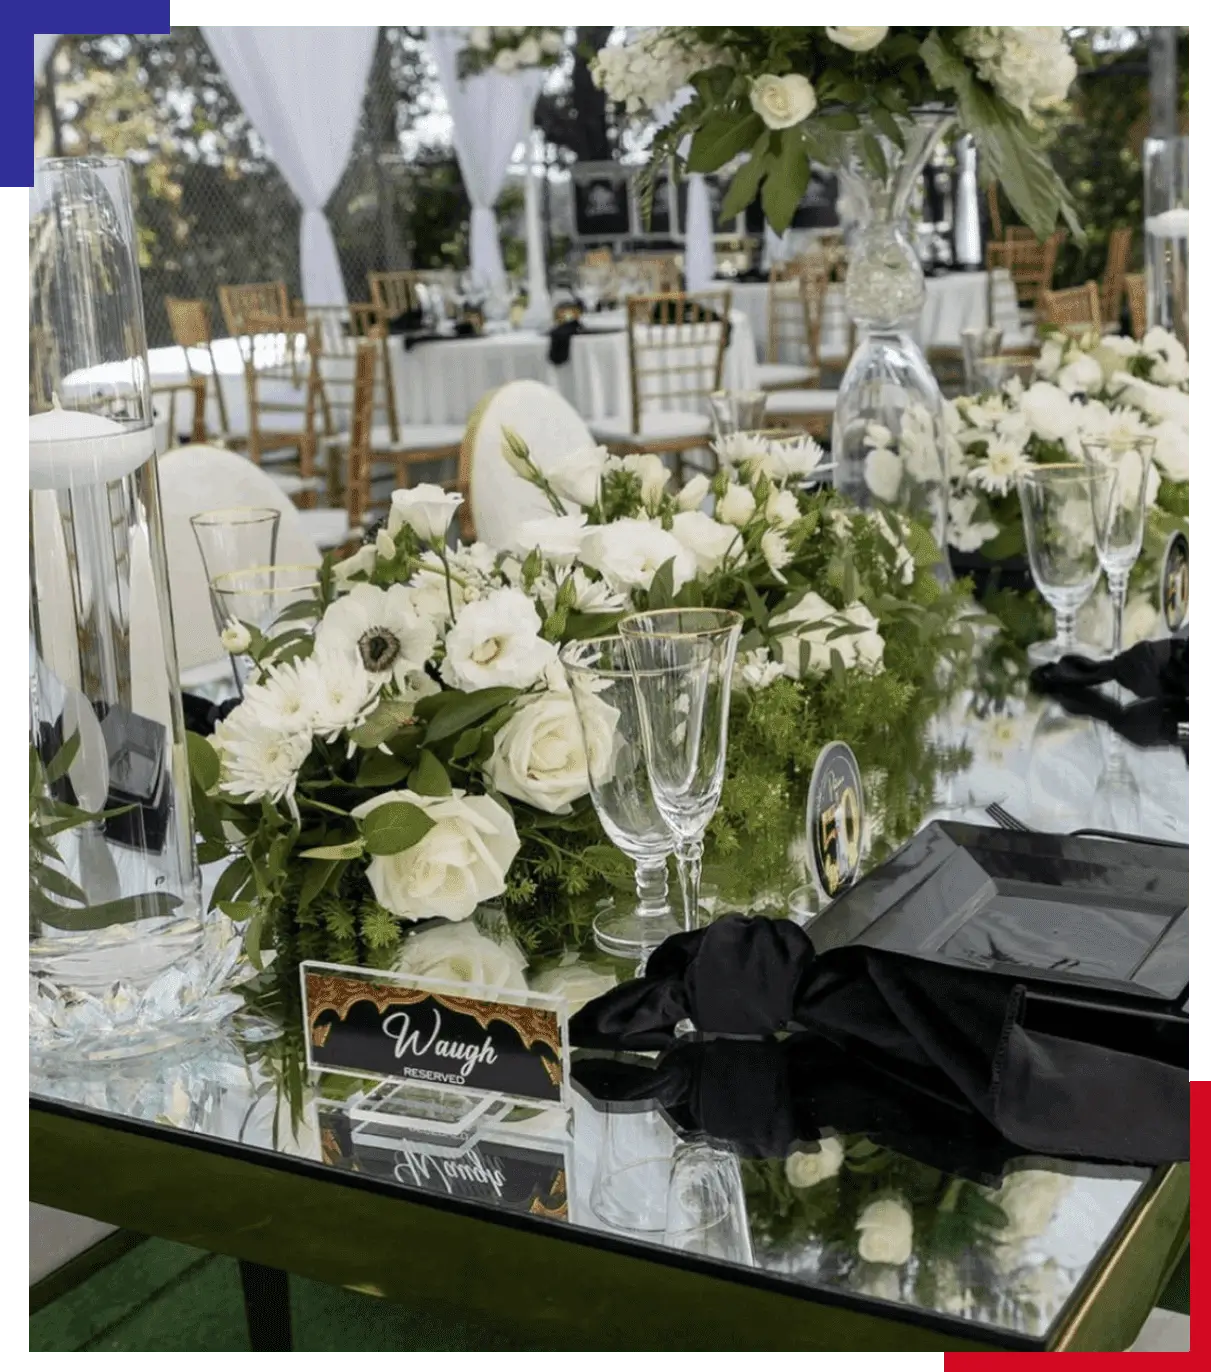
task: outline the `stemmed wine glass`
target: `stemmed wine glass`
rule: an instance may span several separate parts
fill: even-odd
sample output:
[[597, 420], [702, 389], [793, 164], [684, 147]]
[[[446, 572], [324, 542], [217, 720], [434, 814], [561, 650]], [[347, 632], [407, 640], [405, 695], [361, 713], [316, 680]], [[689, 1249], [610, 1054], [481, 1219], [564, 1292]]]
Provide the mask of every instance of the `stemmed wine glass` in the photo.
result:
[[1056, 636], [1051, 642], [1032, 644], [1027, 654], [1034, 663], [1053, 662], [1075, 649], [1074, 625], [1077, 611], [1092, 592], [1101, 570], [1094, 532], [1094, 492], [1116, 481], [1114, 471], [1081, 463], [1061, 463], [1030, 466], [1016, 478], [1030, 565], [1035, 586], [1055, 612]]
[[1122, 650], [1123, 621], [1129, 575], [1140, 554], [1144, 531], [1148, 484], [1155, 444], [1152, 437], [1134, 437], [1128, 440], [1105, 438], [1085, 439], [1082, 444], [1087, 462], [1096, 470], [1114, 472], [1117, 481], [1097, 483], [1093, 489], [1094, 530], [1098, 557], [1106, 576], [1113, 609], [1113, 641], [1111, 655], [1116, 657]]
[[[189, 518], [211, 592], [211, 604], [217, 631], [221, 634], [226, 626], [225, 612], [213, 590], [215, 577], [248, 568], [273, 565], [275, 561], [281, 514], [273, 507], [231, 507], [202, 511]], [[238, 690], [240, 682], [235, 657], [230, 659]]]
[[[637, 907], [615, 906], [598, 914], [592, 924], [597, 947], [616, 956], [643, 958], [680, 927], [669, 907], [667, 862], [675, 843], [654, 802], [643, 749], [637, 693], [622, 637], [616, 636], [570, 642], [560, 652], [584, 737], [590, 793], [596, 813], [611, 841], [635, 863]], [[594, 746], [594, 741], [609, 739], [610, 747]]]
[[[211, 580], [212, 592], [220, 608], [224, 627], [239, 623], [270, 637], [270, 630], [277, 629], [283, 634], [293, 629], [303, 633], [314, 628], [320, 615], [318, 567], [303, 565], [270, 565], [247, 568], [221, 574]], [[251, 662], [245, 664], [242, 673], [237, 666], [237, 682], [242, 685], [252, 672]]]
[[643, 744], [654, 803], [674, 837], [687, 931], [697, 928], [703, 835], [718, 804], [723, 784], [732, 673], [743, 620], [738, 612], [709, 609], [669, 609], [628, 615], [619, 624], [635, 685]]

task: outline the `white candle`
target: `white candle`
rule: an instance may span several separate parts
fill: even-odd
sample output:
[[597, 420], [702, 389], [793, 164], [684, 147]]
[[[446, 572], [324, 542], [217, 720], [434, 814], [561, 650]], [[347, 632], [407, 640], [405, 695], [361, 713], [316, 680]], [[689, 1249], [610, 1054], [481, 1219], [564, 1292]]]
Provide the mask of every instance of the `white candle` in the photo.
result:
[[1148, 217], [1145, 221], [1145, 231], [1155, 237], [1171, 239], [1183, 239], [1189, 237], [1189, 209], [1179, 207]]
[[155, 454], [155, 433], [151, 424], [137, 428], [88, 411], [65, 409], [57, 408], [29, 416], [29, 482], [31, 489], [56, 489], [111, 482], [134, 472]]

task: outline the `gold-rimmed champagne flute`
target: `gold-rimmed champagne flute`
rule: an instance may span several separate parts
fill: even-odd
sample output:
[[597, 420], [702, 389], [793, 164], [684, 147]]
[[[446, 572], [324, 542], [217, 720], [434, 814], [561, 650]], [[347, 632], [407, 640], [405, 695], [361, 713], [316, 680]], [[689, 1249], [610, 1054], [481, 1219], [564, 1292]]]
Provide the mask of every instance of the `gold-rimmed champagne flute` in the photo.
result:
[[[250, 568], [275, 565], [281, 515], [278, 509], [271, 507], [242, 506], [211, 509], [192, 514], [190, 521], [211, 592], [211, 605], [217, 631], [221, 634], [225, 626], [224, 612], [213, 590], [214, 579], [220, 575]], [[232, 656], [232, 668], [239, 686], [235, 660]]]
[[[241, 625], [265, 638], [283, 637], [279, 651], [297, 634], [302, 635], [312, 631], [320, 616], [318, 566], [276, 564], [243, 569], [221, 574], [211, 581], [211, 590], [221, 610], [224, 627]], [[247, 680], [251, 670], [251, 663], [245, 663], [241, 680]]]
[[1116, 656], [1122, 651], [1123, 621], [1129, 575], [1141, 552], [1147, 505], [1147, 492], [1156, 439], [1142, 435], [1130, 436], [1086, 438], [1081, 441], [1086, 460], [1095, 469], [1113, 471], [1116, 481], [1096, 483], [1092, 491], [1095, 536], [1098, 558], [1105, 573], [1113, 609], [1113, 636], [1111, 653]]

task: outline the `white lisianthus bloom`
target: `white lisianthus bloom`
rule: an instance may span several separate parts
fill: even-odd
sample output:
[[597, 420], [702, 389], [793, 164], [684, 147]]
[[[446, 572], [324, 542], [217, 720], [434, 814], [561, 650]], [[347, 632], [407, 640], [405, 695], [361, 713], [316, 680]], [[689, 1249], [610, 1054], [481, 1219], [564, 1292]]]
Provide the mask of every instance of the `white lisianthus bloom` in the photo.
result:
[[889, 503], [896, 499], [903, 475], [903, 463], [899, 455], [890, 447], [876, 447], [867, 452], [863, 464], [863, 473], [867, 486], [876, 498]]
[[911, 1207], [900, 1195], [891, 1194], [878, 1197], [867, 1204], [860, 1213], [856, 1223], [859, 1236], [858, 1247], [859, 1256], [865, 1261], [900, 1266], [907, 1263], [912, 1253], [913, 1219]]
[[770, 651], [766, 646], [754, 650], [742, 652], [737, 655], [733, 676], [733, 689], [761, 690], [789, 672], [784, 662], [770, 659]]
[[510, 937], [501, 942], [484, 934], [473, 922], [436, 925], [416, 932], [404, 941], [393, 968], [397, 972], [413, 976], [490, 988], [522, 991], [526, 989], [525, 969], [527, 965], [525, 955]]
[[501, 50], [496, 54], [493, 65], [498, 72], [506, 75], [510, 75], [517, 71], [520, 64], [518, 54], [516, 50], [506, 48]]
[[582, 507], [590, 507], [598, 502], [600, 483], [609, 455], [606, 447], [589, 445], [562, 456], [544, 459], [540, 466], [540, 470], [556, 494], [562, 499], [569, 500]]
[[999, 526], [992, 520], [976, 520], [979, 500], [974, 492], [964, 492], [959, 494], [952, 494], [948, 503], [948, 544], [961, 552], [975, 552], [999, 532]]
[[582, 568], [576, 568], [572, 575], [573, 590], [574, 596], [573, 605], [576, 610], [585, 613], [609, 613], [626, 608], [627, 603], [625, 597], [612, 589], [605, 580], [592, 580]]
[[752, 492], [748, 487], [736, 482], [732, 482], [716, 506], [716, 515], [719, 520], [736, 528], [743, 528], [750, 522], [756, 512], [756, 501]]
[[817, 1149], [809, 1151], [802, 1150], [791, 1153], [786, 1159], [785, 1168], [787, 1180], [791, 1186], [797, 1189], [808, 1189], [838, 1174], [844, 1162], [845, 1150], [841, 1140], [834, 1137], [820, 1138]]
[[637, 476], [640, 480], [641, 498], [646, 506], [652, 507], [658, 504], [671, 475], [658, 454], [638, 453], [619, 457], [611, 457], [607, 463], [607, 470], [621, 470]]
[[568, 1015], [573, 1015], [590, 1002], [617, 985], [617, 976], [613, 972], [596, 968], [577, 959], [546, 970], [529, 979], [530, 989], [541, 993], [560, 997], [565, 1001]]
[[389, 561], [396, 557], [396, 549], [394, 539], [385, 529], [380, 529], [375, 537], [374, 548], [377, 556]]
[[513, 537], [512, 548], [521, 557], [535, 548], [556, 567], [568, 566], [577, 560], [588, 517], [582, 513], [563, 516], [552, 516], [524, 521], [517, 529]]
[[773, 525], [785, 528], [798, 520], [800, 514], [798, 502], [793, 492], [784, 489], [773, 492], [767, 500], [764, 512], [765, 518]]
[[683, 511], [694, 511], [700, 508], [710, 490], [710, 481], [706, 475], [699, 473], [690, 479], [678, 493], [676, 497], [678, 508]]
[[1043, 343], [1034, 368], [1039, 379], [1053, 381], [1065, 363], [1068, 339], [1049, 335]]
[[530, 599], [522, 592], [512, 589], [500, 589], [461, 609], [446, 638], [446, 656], [441, 669], [442, 679], [449, 685], [469, 692], [493, 686], [509, 686], [523, 689], [534, 684], [557, 654], [556, 646], [541, 638], [541, 620]]
[[1165, 420], [1152, 431], [1155, 438], [1155, 462], [1169, 480], [1177, 482], [1189, 481], [1189, 435], [1183, 427], [1171, 420]]
[[397, 854], [372, 856], [365, 872], [378, 903], [401, 919], [419, 920], [438, 917], [453, 921], [468, 919], [479, 904], [503, 894], [506, 874], [520, 846], [511, 814], [489, 796], [469, 796], [458, 788], [446, 797], [423, 796], [408, 790], [383, 792], [351, 810], [353, 817], [360, 820], [382, 805], [401, 801], [422, 809], [434, 825], [419, 842]]
[[750, 99], [753, 108], [768, 128], [776, 130], [790, 128], [803, 122], [815, 111], [817, 104], [816, 93], [810, 81], [799, 73], [782, 76], [766, 74], [756, 78], [751, 86]]
[[228, 653], [239, 654], [247, 651], [251, 643], [251, 636], [248, 627], [235, 618], [229, 620], [219, 636], [223, 647]]
[[1034, 1169], [1011, 1172], [989, 1197], [1004, 1213], [1009, 1223], [996, 1231], [996, 1238], [1003, 1243], [1012, 1243], [1025, 1239], [1038, 1237], [1047, 1231], [1061, 1198], [1071, 1186], [1071, 1179], [1065, 1175]]
[[1139, 352], [1139, 346], [1134, 339], [1125, 335], [1105, 335], [1092, 354], [1102, 370], [1104, 382], [1109, 383], [1113, 377], [1127, 372], [1127, 365]]
[[248, 802], [267, 799], [276, 803], [293, 797], [300, 769], [310, 754], [312, 739], [310, 731], [268, 724], [257, 712], [244, 705], [236, 709], [216, 725], [213, 742], [220, 759], [220, 790], [227, 795]]
[[582, 544], [581, 561], [599, 572], [616, 592], [650, 589], [653, 578], [662, 565], [672, 559], [674, 592], [696, 575], [695, 559], [672, 534], [655, 523], [637, 519], [620, 519], [588, 530]]
[[532, 35], [522, 40], [517, 49], [518, 62], [524, 67], [531, 67], [537, 65], [541, 58], [542, 52], [538, 39]]
[[785, 536], [775, 529], [770, 529], [762, 537], [760, 543], [760, 551], [771, 572], [778, 581], [784, 582], [785, 578], [781, 574], [783, 569], [790, 564], [793, 558]]
[[699, 510], [682, 511], [673, 517], [672, 536], [693, 556], [699, 573], [709, 575], [722, 565], [730, 552], [734, 552], [740, 543], [740, 536], [734, 527], [720, 522]]
[[583, 715], [579, 717], [571, 693], [546, 691], [514, 714], [495, 736], [493, 752], [484, 772], [497, 790], [549, 813], [569, 813], [572, 803], [589, 792], [589, 766], [597, 770], [609, 765], [619, 712], [596, 698], [581, 700]]
[[888, 26], [874, 26], [872, 27], [826, 27], [826, 33], [829, 39], [838, 45], [851, 51], [860, 52], [869, 51], [883, 41], [889, 31]]
[[316, 678], [312, 698], [313, 705], [312, 728], [315, 735], [331, 743], [343, 733], [362, 724], [375, 706], [384, 680], [383, 676], [369, 673], [358, 658], [348, 653], [329, 653], [317, 650], [310, 660], [315, 666]]
[[1080, 411], [1067, 394], [1054, 384], [1039, 380], [1022, 393], [1020, 408], [1032, 430], [1045, 441], [1064, 442], [1078, 427], [1081, 421]]
[[461, 493], [444, 491], [440, 487], [427, 482], [414, 487], [393, 492], [387, 531], [394, 537], [404, 525], [413, 529], [420, 539], [429, 544], [444, 544], [450, 523], [463, 501]]
[[369, 673], [382, 681], [391, 676], [401, 688], [408, 674], [421, 669], [434, 651], [437, 635], [433, 620], [418, 607], [415, 594], [411, 588], [395, 585], [385, 589], [360, 583], [328, 607], [316, 630], [316, 651], [334, 655], [341, 654], [358, 659]]
[[356, 576], [369, 576], [374, 572], [377, 560], [377, 553], [373, 544], [363, 544], [351, 556], [334, 564], [333, 569], [335, 586], [338, 591], [343, 591], [353, 584], [352, 578]]
[[1057, 384], [1066, 394], [1089, 393], [1100, 389], [1103, 383], [1103, 369], [1098, 360], [1089, 353], [1078, 351], [1075, 357], [1061, 368], [1056, 377]]

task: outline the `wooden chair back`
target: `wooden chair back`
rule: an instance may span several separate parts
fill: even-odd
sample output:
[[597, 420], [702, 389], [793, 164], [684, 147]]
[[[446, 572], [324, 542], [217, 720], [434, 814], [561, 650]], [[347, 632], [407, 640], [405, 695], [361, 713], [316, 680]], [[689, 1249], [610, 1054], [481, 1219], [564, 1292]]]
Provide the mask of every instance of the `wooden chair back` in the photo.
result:
[[1042, 292], [1050, 290], [1054, 276], [1058, 251], [1066, 235], [1060, 230], [1041, 243], [1037, 241], [1029, 230], [1014, 233], [1000, 242], [990, 241], [986, 247], [986, 268], [990, 271], [998, 267], [1008, 268], [1013, 279], [1020, 304], [1033, 305]]
[[376, 394], [382, 354], [379, 340], [374, 337], [362, 337], [355, 341], [354, 369], [350, 415], [346, 496], [350, 527], [361, 527], [370, 508], [371, 500], [370, 482], [373, 456], [373, 435]]
[[771, 272], [768, 290], [766, 359], [772, 363], [785, 363], [818, 369], [820, 334], [824, 292], [827, 288], [828, 266], [815, 263], [805, 267], [793, 262], [775, 265]]
[[377, 313], [378, 321], [385, 326], [394, 320], [408, 315], [419, 314], [423, 311], [424, 302], [420, 288], [423, 283], [421, 272], [410, 271], [372, 272], [368, 273], [371, 301]]
[[[323, 353], [321, 331], [315, 322], [286, 321], [249, 315], [244, 322], [254, 330], [237, 337], [243, 364], [248, 415], [247, 454], [258, 466], [266, 452], [284, 448], [297, 448], [299, 475], [310, 483], [314, 481], [318, 431], [322, 415], [323, 384], [320, 363]], [[296, 423], [264, 423], [270, 415], [295, 416]], [[283, 322], [291, 324], [288, 332], [280, 329]], [[270, 394], [265, 394], [266, 383], [270, 383]]]
[[304, 317], [319, 329], [320, 367], [324, 429], [329, 436], [351, 428], [356, 386], [356, 360], [362, 342], [368, 340], [376, 343], [380, 356], [380, 364], [376, 373], [375, 412], [385, 414], [392, 442], [398, 441], [399, 428], [392, 374], [391, 356], [386, 329], [379, 320], [379, 311], [371, 302], [361, 302], [343, 306], [305, 306]]
[[1146, 278], [1143, 273], [1129, 273], [1124, 278], [1133, 337], [1138, 340], [1142, 338], [1147, 329], [1147, 293]]
[[708, 395], [720, 388], [728, 332], [731, 292], [727, 290], [715, 292], [667, 292], [633, 296], [627, 300], [627, 324], [633, 432], [640, 432], [644, 410], [708, 413]]
[[231, 336], [267, 331], [262, 327], [251, 327], [255, 321], [282, 320], [279, 328], [285, 331], [286, 323], [292, 316], [288, 291], [284, 281], [266, 283], [254, 283], [238, 285], [220, 285], [217, 292], [226, 329]]
[[1056, 291], [1044, 291], [1040, 293], [1038, 304], [1039, 323], [1047, 323], [1075, 334], [1082, 334], [1089, 331], [1101, 332], [1100, 292], [1097, 281], [1088, 281], [1082, 286]]
[[1120, 227], [1112, 230], [1108, 244], [1107, 258], [1101, 284], [1101, 313], [1104, 324], [1118, 327], [1121, 313], [1126, 274], [1129, 263], [1133, 233], [1131, 227]]
[[[225, 397], [212, 347], [213, 335], [210, 306], [205, 300], [165, 297], [165, 306], [171, 333], [175, 343], [182, 349], [188, 378], [198, 399], [201, 412], [195, 413], [193, 442], [206, 442], [208, 438], [205, 410], [207, 392], [212, 381], [219, 415], [221, 439], [226, 442], [230, 428]], [[193, 349], [204, 349], [209, 356], [209, 371], [200, 373], [194, 369]]]

